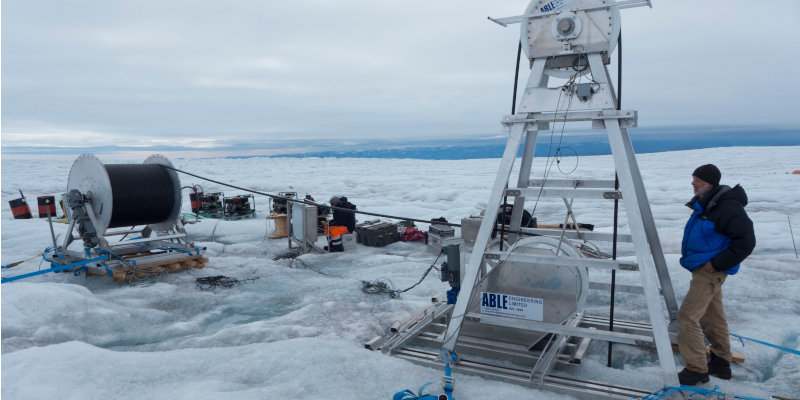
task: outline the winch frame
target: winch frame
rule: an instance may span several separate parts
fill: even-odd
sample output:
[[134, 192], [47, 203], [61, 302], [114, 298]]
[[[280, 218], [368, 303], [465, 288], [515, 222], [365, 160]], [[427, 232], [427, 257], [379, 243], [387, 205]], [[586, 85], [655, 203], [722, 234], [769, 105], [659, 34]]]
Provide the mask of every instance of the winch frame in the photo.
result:
[[[67, 232], [54, 252], [46, 253], [45, 258], [53, 264], [60, 265], [104, 258], [84, 265], [83, 268], [109, 273], [116, 268], [148, 264], [164, 264], [191, 256], [202, 256], [207, 248], [197, 248], [189, 238], [180, 217], [181, 199], [180, 181], [170, 161], [161, 155], [154, 155], [145, 160], [144, 164], [157, 164], [166, 166], [174, 187], [175, 205], [169, 217], [164, 221], [137, 228], [138, 227], [108, 229], [111, 212], [102, 213], [102, 208], [109, 204], [107, 208], [112, 208], [113, 204], [108, 177], [99, 159], [91, 155], [81, 155], [75, 165], [92, 170], [98, 178], [82, 178], [93, 191], [84, 189], [85, 193], [75, 188], [77, 184], [70, 181], [66, 202], [71, 205], [66, 208], [71, 217]], [[93, 230], [88, 237], [92, 245], [86, 244], [78, 227], [83, 222], [83, 227]], [[85, 242], [82, 249], [69, 249], [73, 242]], [[100, 198], [95, 192], [102, 192], [102, 202], [97, 203]], [[112, 239], [118, 236], [123, 236], [117, 242]], [[130, 235], [139, 236], [125, 240]], [[100, 210], [96, 210], [96, 204], [100, 204]]]

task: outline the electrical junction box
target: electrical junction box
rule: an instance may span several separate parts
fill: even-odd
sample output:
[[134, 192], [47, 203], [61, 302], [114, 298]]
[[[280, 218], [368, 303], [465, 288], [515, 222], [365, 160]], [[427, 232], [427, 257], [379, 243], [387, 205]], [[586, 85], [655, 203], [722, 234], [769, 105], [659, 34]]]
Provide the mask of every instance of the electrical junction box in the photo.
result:
[[584, 102], [592, 98], [592, 83], [585, 83], [583, 84], [576, 84], [576, 94], [580, 101]]
[[300, 203], [291, 203], [291, 216], [292, 238], [302, 243], [304, 242], [310, 244], [316, 243], [317, 239], [317, 209], [315, 206], [307, 205]]
[[447, 237], [442, 237], [431, 232], [428, 232], [428, 241], [427, 250], [430, 252], [438, 255], [441, 251], [442, 247], [449, 245], [460, 245], [464, 243], [464, 240], [457, 236]]

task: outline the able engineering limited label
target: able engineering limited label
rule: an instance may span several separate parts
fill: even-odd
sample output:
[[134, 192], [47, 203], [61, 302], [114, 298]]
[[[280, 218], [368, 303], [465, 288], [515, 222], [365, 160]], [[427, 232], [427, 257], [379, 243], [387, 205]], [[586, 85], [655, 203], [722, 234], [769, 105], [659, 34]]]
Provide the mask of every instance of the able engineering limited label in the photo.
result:
[[543, 321], [543, 299], [532, 298], [526, 297], [486, 292], [481, 292], [481, 313], [486, 314], [508, 317], [525, 319], [539, 321]]

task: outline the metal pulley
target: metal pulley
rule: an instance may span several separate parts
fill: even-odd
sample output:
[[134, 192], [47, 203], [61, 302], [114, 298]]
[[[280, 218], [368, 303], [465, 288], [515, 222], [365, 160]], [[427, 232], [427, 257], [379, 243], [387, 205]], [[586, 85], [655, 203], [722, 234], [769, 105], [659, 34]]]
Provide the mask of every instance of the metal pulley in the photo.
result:
[[576, 73], [587, 74], [589, 70], [575, 71], [572, 67], [575, 58], [581, 53], [603, 53], [603, 63], [609, 64], [608, 54], [612, 53], [616, 44], [620, 29], [620, 18], [619, 7], [612, 0], [533, 0], [528, 6], [524, 16], [520, 19], [522, 48], [528, 59], [547, 58], [548, 62], [545, 71], [546, 75], [562, 78], [568, 78]]
[[551, 30], [554, 37], [559, 40], [574, 39], [581, 33], [581, 19], [575, 14], [568, 11], [557, 16], [551, 24], [552, 29]]

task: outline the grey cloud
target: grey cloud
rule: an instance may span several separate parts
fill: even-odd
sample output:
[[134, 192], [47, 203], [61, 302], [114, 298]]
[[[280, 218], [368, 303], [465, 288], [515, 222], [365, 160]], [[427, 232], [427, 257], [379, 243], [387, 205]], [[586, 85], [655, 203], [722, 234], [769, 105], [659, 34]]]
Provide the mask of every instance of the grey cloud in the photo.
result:
[[[522, 14], [527, 1], [251, 1], [219, 2], [159, 1], [71, 2], [14, 0], [3, 4], [2, 23], [2, 137], [4, 146], [28, 146], [40, 143], [118, 146], [160, 144], [202, 148], [226, 143], [322, 138], [372, 139], [449, 137], [500, 133], [499, 117], [509, 113], [518, 28], [501, 28], [485, 18]], [[791, 0], [775, 2], [763, 8], [744, 1], [661, 1], [654, 1], [654, 8], [623, 10], [624, 62], [624, 107], [640, 110], [640, 126], [727, 125], [800, 125], [796, 112], [798, 85], [791, 77], [798, 59], [790, 39], [797, 35], [788, 19], [775, 21], [776, 10], [785, 15], [798, 15], [799, 4]], [[519, 74], [524, 84], [526, 67]]]

